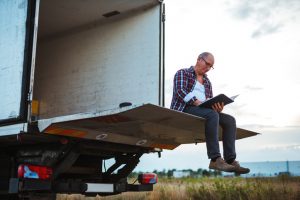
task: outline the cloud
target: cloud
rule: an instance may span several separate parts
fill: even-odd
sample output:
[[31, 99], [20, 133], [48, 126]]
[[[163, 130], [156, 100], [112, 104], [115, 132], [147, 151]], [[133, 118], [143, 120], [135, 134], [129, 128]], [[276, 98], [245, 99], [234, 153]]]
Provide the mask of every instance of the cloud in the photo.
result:
[[238, 4], [231, 9], [233, 16], [239, 19], [246, 19], [251, 17], [256, 10], [253, 4], [250, 3], [252, 2], [244, 1], [240, 1]]
[[227, 4], [233, 16], [239, 19], [243, 19], [254, 18], [258, 20], [261, 20], [269, 18], [274, 16], [274, 14], [277, 15], [287, 11], [288, 12], [294, 16], [292, 13], [296, 13], [300, 11], [300, 1], [298, 0], [245, 0], [241, 0], [237, 1], [233, 1], [233, 3], [231, 3]]
[[251, 36], [253, 38], [257, 38], [264, 35], [275, 33], [279, 31], [282, 26], [283, 28], [283, 25], [279, 24], [271, 25], [273, 24], [261, 24], [259, 28], [254, 31]]
[[239, 20], [243, 20], [249, 22], [255, 22], [254, 30], [251, 35], [252, 38], [258, 38], [267, 35], [275, 33], [279, 31], [288, 23], [294, 21], [299, 17], [300, 11], [300, 1], [298, 0], [243, 0], [239, 1], [232, 1], [231, 3], [227, 4], [229, 13], [235, 18]]
[[260, 130], [269, 129], [273, 129], [276, 127], [272, 125], [253, 124], [246, 124], [242, 125], [239, 127], [251, 130]]
[[[259, 121], [252, 120], [255, 123], [249, 123], [246, 121], [251, 121], [252, 118], [253, 119], [261, 117], [258, 115], [253, 114], [249, 113], [245, 114], [241, 113], [243, 114], [235, 115], [236, 117], [237, 115], [238, 127], [241, 128], [256, 131], [260, 133], [267, 134], [272, 134], [276, 133], [284, 135], [291, 134], [289, 135], [293, 138], [297, 138], [298, 141], [300, 141], [300, 134], [299, 136], [300, 130], [300, 126], [298, 125], [285, 125], [279, 126], [276, 124], [271, 124], [273, 123], [268, 124], [264, 124]], [[262, 120], [266, 120], [269, 118], [266, 118]]]
[[267, 145], [260, 148], [263, 150], [300, 150], [300, 144], [276, 144], [272, 145]]
[[261, 87], [256, 87], [248, 85], [247, 84], [244, 88], [244, 89], [250, 91], [248, 90], [252, 91], [256, 91], [263, 90], [263, 88]]

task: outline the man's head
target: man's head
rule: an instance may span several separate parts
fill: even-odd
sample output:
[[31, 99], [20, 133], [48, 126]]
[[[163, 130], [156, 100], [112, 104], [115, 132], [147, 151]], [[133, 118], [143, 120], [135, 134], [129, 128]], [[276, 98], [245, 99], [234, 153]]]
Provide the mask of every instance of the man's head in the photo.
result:
[[207, 72], [212, 68], [213, 68], [214, 61], [214, 57], [211, 53], [207, 52], [204, 52], [200, 54], [197, 59], [197, 62], [194, 68], [196, 73], [196, 74], [201, 75], [205, 74]]

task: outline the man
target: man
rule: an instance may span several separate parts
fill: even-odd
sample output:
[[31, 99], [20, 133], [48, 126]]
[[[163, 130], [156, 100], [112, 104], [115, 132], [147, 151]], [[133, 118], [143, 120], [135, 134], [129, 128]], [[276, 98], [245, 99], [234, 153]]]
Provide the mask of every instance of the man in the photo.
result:
[[[206, 143], [208, 158], [211, 159], [209, 166], [209, 168], [227, 172], [234, 172], [238, 174], [250, 173], [248, 168], [241, 167], [236, 159], [235, 145], [236, 133], [236, 123], [234, 118], [227, 114], [222, 113], [224, 103], [220, 102], [213, 105], [211, 109], [199, 107], [199, 105], [207, 99], [213, 97], [212, 87], [211, 83], [206, 74], [209, 70], [213, 68], [214, 60], [214, 56], [208, 52], [203, 52], [198, 57], [195, 66], [177, 71], [174, 78], [173, 99], [172, 97], [171, 109], [180, 111], [201, 117], [206, 119], [205, 124], [205, 131]], [[218, 139], [218, 126], [222, 126], [223, 134], [222, 133], [224, 159], [221, 157]]]

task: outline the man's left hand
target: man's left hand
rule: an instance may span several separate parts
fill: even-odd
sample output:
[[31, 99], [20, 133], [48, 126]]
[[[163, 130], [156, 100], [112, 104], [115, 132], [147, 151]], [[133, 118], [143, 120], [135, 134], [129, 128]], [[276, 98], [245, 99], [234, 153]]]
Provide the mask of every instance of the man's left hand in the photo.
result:
[[212, 109], [216, 111], [217, 112], [221, 112], [222, 111], [224, 107], [224, 103], [223, 102], [219, 103], [220, 102], [216, 103], [212, 106]]

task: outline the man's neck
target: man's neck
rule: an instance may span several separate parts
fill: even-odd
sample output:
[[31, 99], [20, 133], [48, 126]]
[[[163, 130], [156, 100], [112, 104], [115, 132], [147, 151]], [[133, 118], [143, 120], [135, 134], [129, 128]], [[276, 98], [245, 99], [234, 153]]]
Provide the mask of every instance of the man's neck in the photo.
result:
[[204, 76], [204, 74], [202, 73], [196, 73], [197, 79], [199, 77], [203, 78]]
[[203, 75], [198, 75], [197, 73], [197, 81], [202, 84], [203, 84], [204, 80], [203, 82]]

